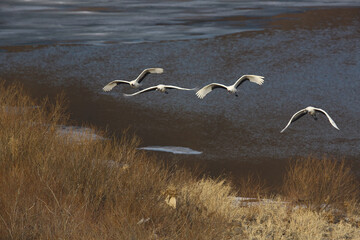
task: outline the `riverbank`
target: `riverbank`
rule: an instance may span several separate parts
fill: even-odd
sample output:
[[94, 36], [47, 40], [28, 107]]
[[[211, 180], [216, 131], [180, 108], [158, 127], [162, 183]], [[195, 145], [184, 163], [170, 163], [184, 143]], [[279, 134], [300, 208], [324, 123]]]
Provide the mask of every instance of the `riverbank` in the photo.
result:
[[[242, 187], [236, 187], [228, 178], [211, 178], [174, 165], [170, 166], [147, 153], [136, 149], [139, 145], [139, 138], [124, 133], [121, 138], [114, 138], [111, 134], [98, 131], [91, 126], [87, 126], [91, 133], [101, 137], [86, 137], [89, 135], [77, 135], [76, 141], [70, 127], [59, 135], [59, 126], [68, 126], [71, 120], [63, 107], [64, 98], [59, 97], [57, 102], [29, 98], [18, 84], [6, 86], [0, 84], [0, 124], [1, 128], [0, 143], [0, 235], [0, 239], [56, 238], [75, 239], [195, 239], [266, 239], [270, 238], [301, 239], [357, 239], [360, 235], [358, 197], [358, 184], [351, 170], [344, 162], [327, 159], [317, 159], [311, 158], [295, 162], [290, 165], [284, 179], [283, 191], [275, 196], [269, 196], [256, 179], [244, 178]], [[240, 199], [238, 197], [255, 197], [259, 200]], [[301, 184], [312, 187], [305, 191]]]

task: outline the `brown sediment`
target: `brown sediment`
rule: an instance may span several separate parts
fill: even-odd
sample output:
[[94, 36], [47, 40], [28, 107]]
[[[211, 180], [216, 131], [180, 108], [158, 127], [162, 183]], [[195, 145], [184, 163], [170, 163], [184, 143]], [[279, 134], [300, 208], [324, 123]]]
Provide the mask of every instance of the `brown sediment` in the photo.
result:
[[24, 45], [6, 46], [0, 46], [0, 50], [3, 50], [10, 53], [25, 52], [29, 52], [40, 49], [45, 48], [47, 48], [51, 46], [70, 46], [68, 47], [74, 46], [78, 46], [83, 45], [85, 44], [80, 44], [70, 43], [68, 44], [62, 43], [60, 44], [34, 44]]
[[24, 52], [31, 51], [43, 48], [46, 48], [50, 46], [47, 44], [45, 45], [29, 45], [11, 46], [0, 46], [0, 49], [9, 52], [15, 52], [13, 53], [20, 52]]
[[[257, 35], [262, 33], [271, 34], [277, 29], [286, 31], [291, 30], [298, 30], [300, 29], [311, 30], [344, 27], [354, 25], [354, 21], [360, 22], [360, 7], [350, 7], [346, 8], [335, 8], [313, 9], [309, 8], [308, 10], [298, 13], [286, 13], [273, 16], [269, 18], [265, 17], [253, 18], [258, 19], [266, 26], [263, 30], [254, 30], [246, 31], [238, 33], [234, 33], [215, 37], [218, 38], [238, 38], [239, 36], [244, 37], [254, 37]], [[236, 17], [229, 17], [223, 19], [245, 20], [247, 19], [241, 16]]]
[[226, 22], [230, 21], [236, 23], [234, 22], [238, 22], [239, 25], [244, 25], [243, 21], [258, 19], [264, 19], [261, 17], [257, 17], [243, 16], [239, 15], [241, 16], [231, 16], [218, 18], [210, 19], [205, 18], [203, 19], [192, 19], [183, 23], [186, 25], [192, 25], [197, 23], [208, 22]]
[[347, 8], [338, 8], [316, 9], [312, 9], [299, 13], [290, 13], [280, 14], [275, 16], [270, 19], [269, 24], [272, 28], [284, 30], [305, 29], [310, 30], [314, 29], [318, 29], [335, 28], [353, 25], [355, 21], [360, 21], [360, 7], [349, 7]]

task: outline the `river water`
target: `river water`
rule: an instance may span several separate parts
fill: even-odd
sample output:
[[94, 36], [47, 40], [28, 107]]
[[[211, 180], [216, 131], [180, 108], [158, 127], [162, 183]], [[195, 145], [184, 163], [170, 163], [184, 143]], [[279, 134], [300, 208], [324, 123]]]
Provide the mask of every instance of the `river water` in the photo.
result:
[[[95, 1], [1, 0], [0, 5], [0, 78], [10, 81], [21, 81], [34, 96], [54, 95], [63, 90], [69, 98], [69, 110], [75, 122], [84, 122], [119, 133], [128, 128], [142, 139], [141, 147], [154, 146], [171, 146], [187, 148], [203, 153], [187, 156], [158, 153], [159, 157], [176, 161], [197, 162], [213, 173], [228, 172], [238, 175], [247, 171], [260, 169], [261, 174], [269, 174], [270, 178], [278, 177], [278, 170], [288, 158], [329, 155], [359, 161], [360, 145], [360, 28], [360, 1], [182, 1]], [[102, 92], [102, 86], [114, 79], [134, 79], [143, 69], [149, 67], [163, 67], [165, 72], [160, 75], [149, 75], [144, 81], [144, 87], [162, 83], [191, 88], [201, 87], [213, 81], [229, 85], [243, 74], [253, 74], [265, 76], [265, 83], [261, 86], [247, 82], [239, 87], [239, 98], [220, 90], [214, 91], [201, 101], [193, 92], [172, 91], [168, 94], [153, 92], [127, 98], [121, 94], [135, 92], [127, 86], [119, 86], [109, 93]], [[326, 110], [338, 125], [340, 132], [333, 128], [323, 115], [315, 122], [310, 116], [306, 116], [291, 125], [283, 134], [279, 133], [295, 112], [310, 105]]]

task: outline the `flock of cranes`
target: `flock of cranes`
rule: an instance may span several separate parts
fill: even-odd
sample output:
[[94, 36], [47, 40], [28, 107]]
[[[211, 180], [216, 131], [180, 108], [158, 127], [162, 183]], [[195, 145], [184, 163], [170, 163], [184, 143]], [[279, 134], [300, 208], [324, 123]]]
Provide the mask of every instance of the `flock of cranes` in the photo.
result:
[[[112, 90], [116, 86], [120, 84], [127, 84], [134, 88], [141, 90], [132, 94], [124, 94], [124, 96], [133, 96], [147, 92], [154, 91], [158, 91], [167, 94], [169, 89], [183, 90], [188, 91], [193, 91], [197, 89], [195, 88], [190, 89], [171, 85], [167, 85], [161, 84], [144, 89], [141, 89], [141, 83], [147, 75], [153, 73], [160, 74], [164, 73], [162, 68], [148, 68], [143, 70], [137, 78], [131, 81], [120, 80], [116, 80], [112, 81], [102, 88], [107, 92]], [[243, 75], [232, 85], [228, 86], [218, 83], [212, 83], [205, 86], [198, 90], [196, 94], [198, 98], [202, 99], [213, 90], [219, 88], [226, 89], [228, 93], [233, 94], [237, 97], [237, 89], [243, 82], [248, 81], [261, 85], [264, 83], [264, 77], [256, 75]], [[333, 127], [339, 130], [336, 124], [326, 111], [322, 109], [310, 106], [296, 112], [291, 118], [285, 128], [281, 130], [281, 133], [285, 131], [289, 126], [289, 125], [302, 117], [307, 114], [311, 115], [316, 121], [317, 119], [316, 113], [320, 113], [326, 116]]]

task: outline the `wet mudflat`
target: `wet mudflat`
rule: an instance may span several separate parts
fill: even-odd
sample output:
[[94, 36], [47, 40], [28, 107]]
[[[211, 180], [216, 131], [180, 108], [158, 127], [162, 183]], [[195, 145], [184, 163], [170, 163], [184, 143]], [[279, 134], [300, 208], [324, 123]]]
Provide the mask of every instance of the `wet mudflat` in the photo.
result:
[[[84, 122], [119, 133], [128, 128], [142, 139], [141, 147], [152, 146], [176, 146], [190, 148], [203, 154], [186, 156], [158, 153], [160, 158], [188, 163], [198, 163], [215, 175], [225, 171], [237, 175], [254, 171], [273, 181], [281, 180], [279, 173], [288, 159], [308, 155], [344, 157], [358, 162], [360, 141], [360, 125], [358, 119], [360, 115], [359, 97], [360, 81], [360, 8], [354, 7], [340, 8], [321, 8], [275, 14], [262, 21], [261, 29], [202, 38], [156, 41], [127, 44], [100, 44], [56, 43], [32, 45], [1, 44], [0, 63], [0, 77], [9, 81], [21, 81], [34, 96], [54, 96], [62, 90], [67, 94], [72, 118], [75, 122]], [[131, 93], [135, 91], [128, 87], [117, 87], [109, 93], [102, 92], [102, 87], [112, 79], [134, 79], [146, 67], [163, 67], [165, 72], [161, 75], [149, 75], [143, 83], [145, 87], [163, 83], [192, 88], [202, 86], [212, 82], [231, 84], [243, 74], [254, 74], [265, 76], [265, 84], [261, 86], [245, 82], [239, 90], [239, 98], [225, 92], [217, 89], [202, 100], [198, 99], [193, 92], [148, 93], [130, 98], [123, 97], [121, 93]], [[279, 133], [296, 111], [310, 105], [325, 109], [339, 126], [340, 132], [333, 128], [325, 117], [320, 116], [317, 122], [307, 115], [293, 124], [283, 134]], [[243, 21], [239, 16], [238, 23]]]

